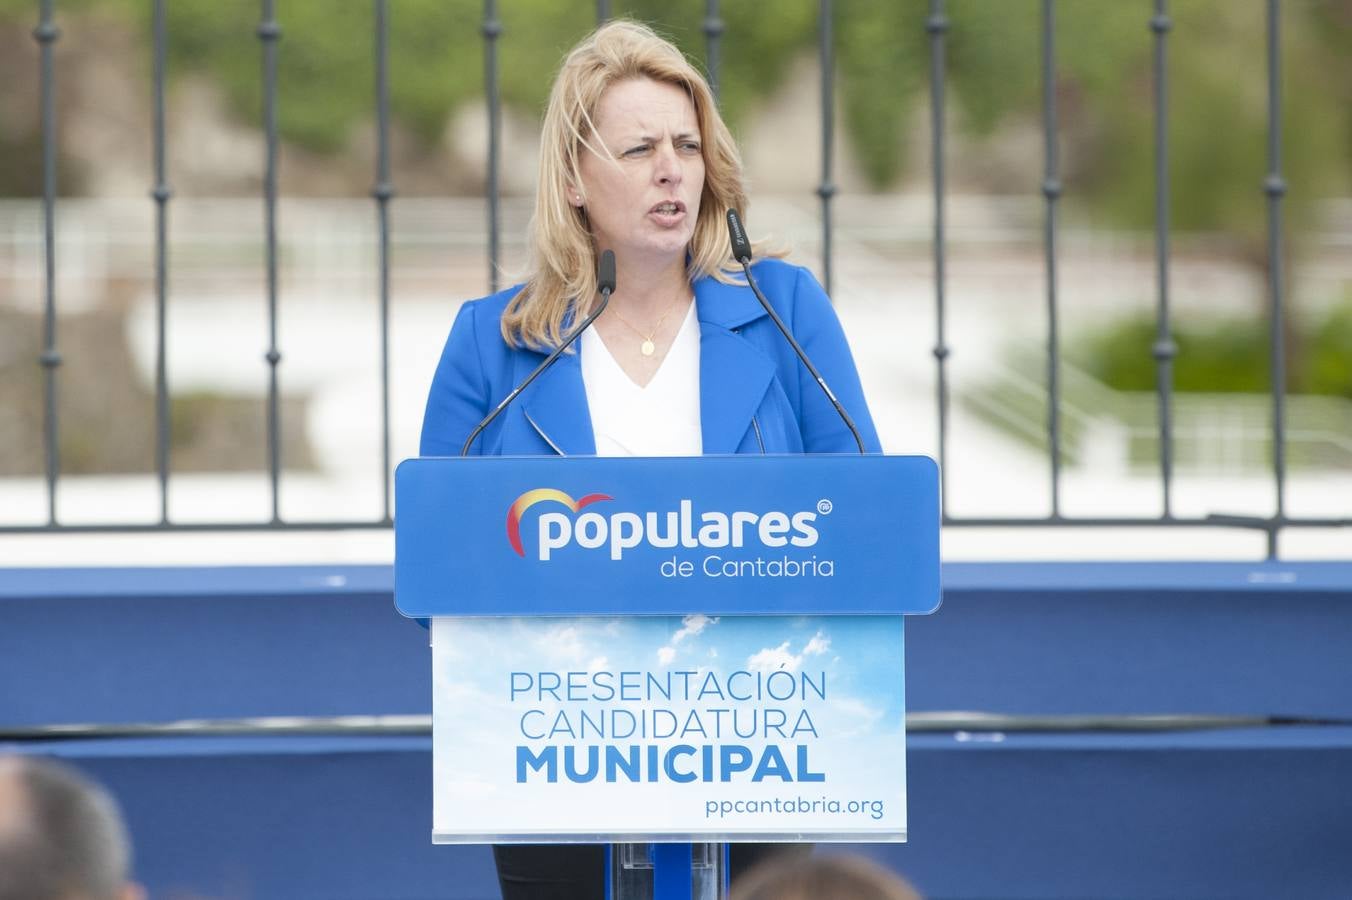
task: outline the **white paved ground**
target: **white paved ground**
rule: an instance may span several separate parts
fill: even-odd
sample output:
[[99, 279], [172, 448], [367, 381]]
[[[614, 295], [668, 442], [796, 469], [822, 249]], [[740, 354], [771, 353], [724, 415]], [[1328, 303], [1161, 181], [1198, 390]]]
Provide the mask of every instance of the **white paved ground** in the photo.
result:
[[[279, 329], [285, 356], [280, 375], [286, 389], [310, 393], [308, 433], [319, 464], [318, 472], [284, 472], [280, 503], [286, 519], [374, 518], [380, 515], [379, 396], [371, 242], [342, 234], [306, 244], [284, 276]], [[927, 200], [913, 198], [845, 198], [837, 210], [834, 298], [851, 341], [885, 448], [896, 453], [937, 453], [933, 348], [936, 323]], [[1036, 227], [1026, 204], [1004, 211], [997, 204], [957, 210], [947, 279], [950, 386], [956, 392], [984, 382], [1011, 341], [1036, 347], [1045, 337], [1045, 275]], [[414, 455], [426, 388], [459, 299], [484, 291], [484, 269], [474, 230], [483, 227], [474, 204], [448, 205], [444, 216], [417, 207], [397, 234], [391, 330], [392, 443], [395, 459]], [[389, 532], [0, 536], [0, 565], [70, 565], [389, 562], [394, 548]], [[170, 316], [170, 380], [174, 386], [263, 393], [266, 324], [256, 288], [219, 283], [185, 265]], [[949, 529], [943, 538], [946, 559], [1258, 559], [1266, 552], [1261, 534], [1223, 529]], [[1049, 511], [1049, 465], [1043, 456], [953, 403], [948, 446], [949, 512], [963, 516], [1034, 516]], [[1154, 263], [1138, 244], [1071, 230], [1066, 236], [1058, 286], [1065, 334], [1128, 308], [1150, 309], [1154, 301]], [[1160, 510], [1159, 476], [1114, 462], [1112, 455], [1062, 474], [1063, 514], [1155, 516]], [[247, 475], [174, 475], [170, 496], [171, 517], [181, 521], [266, 520], [271, 505], [264, 475]], [[63, 478], [58, 509], [63, 522], [152, 521], [158, 513], [158, 488], [149, 476]], [[1173, 500], [1175, 515], [1271, 514], [1275, 495], [1270, 474], [1259, 471], [1204, 472], [1179, 471]], [[1261, 284], [1197, 254], [1180, 259], [1174, 270], [1175, 308], [1242, 311], [1261, 301]], [[1352, 516], [1352, 472], [1294, 470], [1287, 483], [1287, 513], [1296, 516]], [[793, 257], [817, 269], [818, 209], [809, 201], [767, 200], [754, 208], [753, 235], [774, 222], [774, 236], [800, 249]], [[1290, 529], [1281, 546], [1285, 558], [1352, 558], [1352, 529]], [[0, 480], [0, 524], [41, 523], [46, 514], [42, 479]], [[132, 307], [126, 336], [148, 381], [154, 349], [154, 310], [148, 295]], [[515, 235], [525, 215], [519, 203], [507, 215]], [[1337, 268], [1321, 276], [1344, 283], [1352, 274]], [[519, 242], [507, 240], [508, 260], [519, 259]], [[455, 231], [443, 242], [427, 229]]]

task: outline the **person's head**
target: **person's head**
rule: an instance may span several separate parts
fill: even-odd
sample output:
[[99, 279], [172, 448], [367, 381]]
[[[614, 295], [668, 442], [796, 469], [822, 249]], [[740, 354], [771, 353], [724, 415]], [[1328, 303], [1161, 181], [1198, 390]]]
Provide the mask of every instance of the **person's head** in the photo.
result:
[[825, 855], [783, 860], [770, 859], [748, 872], [733, 884], [730, 900], [921, 900], [920, 895], [902, 879], [870, 860], [856, 856]]
[[[596, 258], [601, 250], [614, 250], [624, 269], [658, 271], [674, 263], [684, 266], [690, 280], [705, 274], [721, 278], [731, 262], [725, 218], [728, 208], [746, 208], [740, 156], [704, 78], [676, 47], [641, 24], [618, 19], [600, 27], [569, 52], [553, 84], [542, 128], [539, 183], [531, 229], [531, 260], [527, 285], [503, 316], [503, 336], [511, 343], [541, 346], [557, 342], [573, 302], [586, 309], [594, 299]], [[674, 200], [676, 211], [662, 205]]]
[[130, 843], [117, 806], [107, 792], [64, 765], [36, 757], [0, 756], [0, 900], [131, 900], [144, 896], [141, 889], [129, 881]]

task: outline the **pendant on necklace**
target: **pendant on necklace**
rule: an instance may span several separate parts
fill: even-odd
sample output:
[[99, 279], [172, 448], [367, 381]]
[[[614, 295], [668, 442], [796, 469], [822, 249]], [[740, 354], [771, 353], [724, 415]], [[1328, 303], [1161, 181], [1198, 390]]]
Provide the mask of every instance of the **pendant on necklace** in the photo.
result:
[[645, 357], [651, 357], [655, 352], [655, 345], [652, 340], [644, 340], [640, 348], [641, 354]]

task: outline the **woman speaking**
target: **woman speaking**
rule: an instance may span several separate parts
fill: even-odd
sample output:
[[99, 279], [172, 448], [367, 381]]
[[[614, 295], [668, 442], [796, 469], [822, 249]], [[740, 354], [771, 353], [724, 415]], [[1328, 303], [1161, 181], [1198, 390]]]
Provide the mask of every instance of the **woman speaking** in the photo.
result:
[[[543, 125], [539, 183], [530, 235], [530, 259], [524, 283], [461, 306], [431, 385], [421, 436], [422, 456], [456, 456], [475, 427], [597, 308], [597, 262], [604, 251], [615, 254], [615, 288], [609, 303], [570, 351], [538, 377], [472, 441], [468, 452], [485, 455], [670, 455], [858, 452], [859, 443], [750, 289], [730, 249], [726, 215], [747, 206], [739, 154], [705, 80], [674, 46], [636, 22], [614, 21], [599, 28], [568, 54], [552, 88]], [[762, 259], [751, 268], [768, 301], [814, 363], [856, 425], [865, 449], [880, 450], [847, 343], [826, 295], [809, 272], [778, 259]], [[596, 846], [501, 846], [494, 849], [505, 900], [603, 898], [603, 849]], [[770, 848], [742, 843], [732, 848], [733, 875]]]

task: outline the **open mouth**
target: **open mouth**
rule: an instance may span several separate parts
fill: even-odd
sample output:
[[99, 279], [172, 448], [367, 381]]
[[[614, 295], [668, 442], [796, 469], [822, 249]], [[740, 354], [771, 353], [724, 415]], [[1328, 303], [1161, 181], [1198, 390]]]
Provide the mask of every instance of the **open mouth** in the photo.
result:
[[686, 209], [685, 205], [679, 201], [665, 201], [654, 206], [650, 209], [650, 213], [662, 217], [666, 217], [675, 216], [684, 213]]

